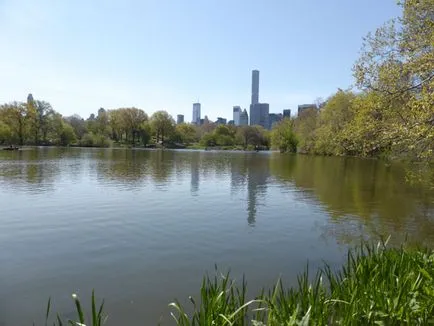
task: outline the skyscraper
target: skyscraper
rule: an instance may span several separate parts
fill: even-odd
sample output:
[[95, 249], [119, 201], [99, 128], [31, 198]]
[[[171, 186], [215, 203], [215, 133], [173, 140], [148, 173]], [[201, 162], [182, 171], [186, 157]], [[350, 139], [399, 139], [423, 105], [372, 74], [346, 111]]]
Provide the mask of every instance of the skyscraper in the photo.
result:
[[178, 114], [177, 117], [177, 124], [181, 124], [184, 123], [184, 115], [180, 114]]
[[33, 97], [31, 93], [29, 93], [27, 99], [27, 104], [29, 104], [29, 105], [33, 103], [34, 101]]
[[290, 118], [291, 116], [291, 110], [289, 109], [284, 109], [283, 112], [283, 118]]
[[253, 70], [252, 73], [252, 85], [251, 104], [253, 105], [259, 103], [259, 71], [257, 70]]
[[193, 103], [193, 108], [192, 123], [195, 124], [199, 125], [200, 124], [201, 116], [201, 104], [199, 103]]
[[269, 104], [267, 103], [255, 103], [257, 104], [252, 104], [250, 107], [250, 125], [259, 125], [267, 129], [269, 128]]
[[238, 126], [239, 124], [240, 126], [240, 118], [241, 110], [240, 106], [234, 106], [233, 109], [233, 117], [234, 125]]
[[270, 113], [269, 116], [269, 129], [271, 130], [277, 123], [283, 119], [283, 115], [281, 113], [275, 114], [277, 113]]
[[259, 70], [252, 70], [252, 90], [250, 110], [250, 125], [260, 125], [268, 130], [269, 127], [269, 104], [265, 103], [259, 103]]
[[249, 123], [249, 117], [246, 109], [244, 109], [240, 114], [240, 124], [238, 125], [243, 126], [247, 126]]

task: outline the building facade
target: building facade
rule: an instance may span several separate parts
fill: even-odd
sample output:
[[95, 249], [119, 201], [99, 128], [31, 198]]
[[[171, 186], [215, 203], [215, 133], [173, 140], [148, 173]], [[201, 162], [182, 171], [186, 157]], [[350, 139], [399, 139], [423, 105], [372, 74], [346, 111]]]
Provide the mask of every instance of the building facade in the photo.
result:
[[246, 109], [244, 109], [240, 114], [240, 124], [238, 125], [243, 126], [247, 126], [249, 123], [249, 117]]
[[269, 129], [271, 130], [274, 126], [276, 124], [279, 122], [283, 119], [283, 115], [281, 113], [275, 114], [277, 113], [270, 113], [269, 116]]
[[290, 118], [291, 116], [291, 111], [290, 109], [286, 109], [284, 110], [283, 111], [283, 118]]
[[316, 104], [301, 104], [303, 105], [298, 105], [298, 115], [299, 117], [301, 113], [305, 111], [311, 109], [315, 109], [316, 111], [317, 107]]
[[178, 114], [177, 117], [177, 124], [181, 124], [184, 123], [184, 115], [180, 114]]
[[234, 106], [233, 109], [233, 117], [234, 125], [240, 125], [240, 121], [241, 107], [239, 106]]
[[267, 129], [269, 128], [269, 104], [267, 103], [258, 103], [256, 104], [252, 104], [250, 107], [250, 125], [259, 125]]
[[201, 104], [199, 103], [193, 103], [193, 107], [192, 122], [194, 124], [200, 125], [201, 119]]
[[215, 123], [217, 124], [226, 125], [227, 121], [227, 119], [220, 117], [218, 117]]

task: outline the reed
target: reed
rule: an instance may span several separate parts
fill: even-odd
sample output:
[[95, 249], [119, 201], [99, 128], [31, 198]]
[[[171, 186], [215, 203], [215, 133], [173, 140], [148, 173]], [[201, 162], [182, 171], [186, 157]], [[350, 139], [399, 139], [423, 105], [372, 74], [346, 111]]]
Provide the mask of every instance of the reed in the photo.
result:
[[[184, 326], [248, 326], [337, 325], [427, 325], [434, 324], [434, 250], [426, 249], [388, 248], [387, 241], [374, 245], [365, 243], [354, 249], [348, 251], [346, 262], [339, 270], [335, 271], [326, 264], [311, 277], [309, 267], [298, 276], [298, 283], [296, 287], [286, 288], [280, 279], [271, 290], [264, 290], [255, 297], [249, 298], [247, 294], [247, 284], [244, 276], [239, 284], [230, 277], [230, 273], [222, 274], [216, 268], [214, 276], [205, 275], [202, 281], [199, 298], [189, 297], [190, 304], [186, 307], [176, 300], [168, 305], [172, 308], [171, 314], [177, 325]], [[77, 316], [76, 320], [63, 321], [58, 314], [54, 322], [54, 326], [70, 325], [77, 326], [102, 326], [107, 318], [103, 311], [104, 301], [97, 310], [94, 292], [92, 292], [90, 319], [86, 319], [78, 297], [73, 295]], [[46, 312], [46, 326], [49, 319], [51, 302], [50, 298]]]
[[[423, 325], [434, 324], [434, 251], [426, 249], [386, 248], [387, 241], [374, 245], [365, 243], [358, 247], [348, 251], [346, 264], [339, 271], [333, 271], [326, 263], [311, 279], [309, 268], [298, 276], [298, 285], [293, 288], [286, 288], [280, 279], [274, 288], [265, 293], [265, 290], [253, 300], [245, 301], [246, 288], [244, 278], [239, 288], [227, 273], [220, 281], [209, 282], [209, 276], [204, 279], [201, 290], [203, 304], [193, 306], [193, 312], [188, 316], [183, 307], [176, 303], [171, 304], [175, 311], [174, 317], [178, 325], [186, 326], [193, 325], [229, 325], [234, 326], [255, 325], [282, 326], [299, 325]], [[207, 305], [214, 301], [230, 303], [223, 305]]]

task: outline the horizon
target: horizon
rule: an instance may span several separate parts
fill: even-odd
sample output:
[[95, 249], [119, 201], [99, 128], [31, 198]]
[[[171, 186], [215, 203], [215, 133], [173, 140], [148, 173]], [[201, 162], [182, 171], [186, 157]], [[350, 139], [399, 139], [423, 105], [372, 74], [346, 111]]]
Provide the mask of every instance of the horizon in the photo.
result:
[[[362, 38], [388, 20], [401, 14], [394, 0], [379, 2], [369, 0], [362, 3], [343, 4], [336, 0], [326, 3], [317, 0], [288, 2], [281, 0], [270, 4], [242, 1], [235, 3], [225, 0], [218, 3], [202, 3], [198, 0], [185, 3], [178, 1], [119, 1], [58, 3], [47, 0], [39, 2], [5, 0], [0, 5], [0, 40], [8, 49], [0, 54], [0, 66], [3, 76], [0, 82], [0, 103], [25, 100], [30, 92], [35, 99], [49, 102], [55, 110], [65, 116], [77, 114], [85, 119], [102, 107], [107, 110], [133, 106], [142, 109], [149, 115], [160, 110], [165, 110], [175, 119], [178, 114], [183, 114], [187, 123], [191, 121], [193, 103], [199, 100], [203, 117], [207, 115], [214, 122], [219, 116], [231, 121], [233, 105], [249, 110], [251, 91], [251, 70], [260, 70], [259, 101], [270, 104], [270, 113], [279, 113], [288, 108], [294, 116], [299, 104], [315, 103], [317, 98], [326, 98], [336, 92], [338, 88], [347, 89], [353, 84], [352, 68], [362, 44]], [[252, 16], [261, 18], [252, 21]]]

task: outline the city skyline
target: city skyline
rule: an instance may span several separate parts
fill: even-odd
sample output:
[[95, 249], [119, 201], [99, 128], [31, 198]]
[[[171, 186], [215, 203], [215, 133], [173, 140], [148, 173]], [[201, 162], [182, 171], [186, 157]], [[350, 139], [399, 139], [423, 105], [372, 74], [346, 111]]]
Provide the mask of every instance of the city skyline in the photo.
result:
[[[234, 104], [248, 109], [251, 90], [246, 81], [252, 69], [259, 68], [262, 73], [261, 101], [270, 103], [271, 113], [289, 108], [296, 112], [298, 104], [313, 103], [317, 97], [326, 98], [340, 88], [345, 89], [353, 83], [352, 66], [358, 57], [363, 37], [389, 19], [399, 15], [400, 11], [394, 0], [377, 1], [373, 0], [351, 3], [334, 0], [325, 3], [317, 0], [294, 2], [279, 0], [272, 3], [224, 0], [213, 3], [196, 0], [184, 2], [174, 0], [167, 2], [129, 0], [125, 2], [109, 0], [102, 3], [85, 1], [64, 2], [17, 0], [0, 1], [0, 40], [8, 49], [0, 53], [0, 103], [8, 103], [15, 100], [25, 102], [27, 93], [32, 93], [35, 99], [47, 101], [65, 117], [76, 113], [85, 118], [100, 108], [138, 107], [150, 114], [159, 110], [167, 110], [175, 119], [178, 113], [191, 120], [191, 103], [199, 97], [204, 111], [213, 122], [222, 115], [229, 118]], [[250, 18], [262, 16], [260, 25]], [[318, 22], [306, 25], [306, 20]], [[233, 24], [221, 24], [229, 20]]]

